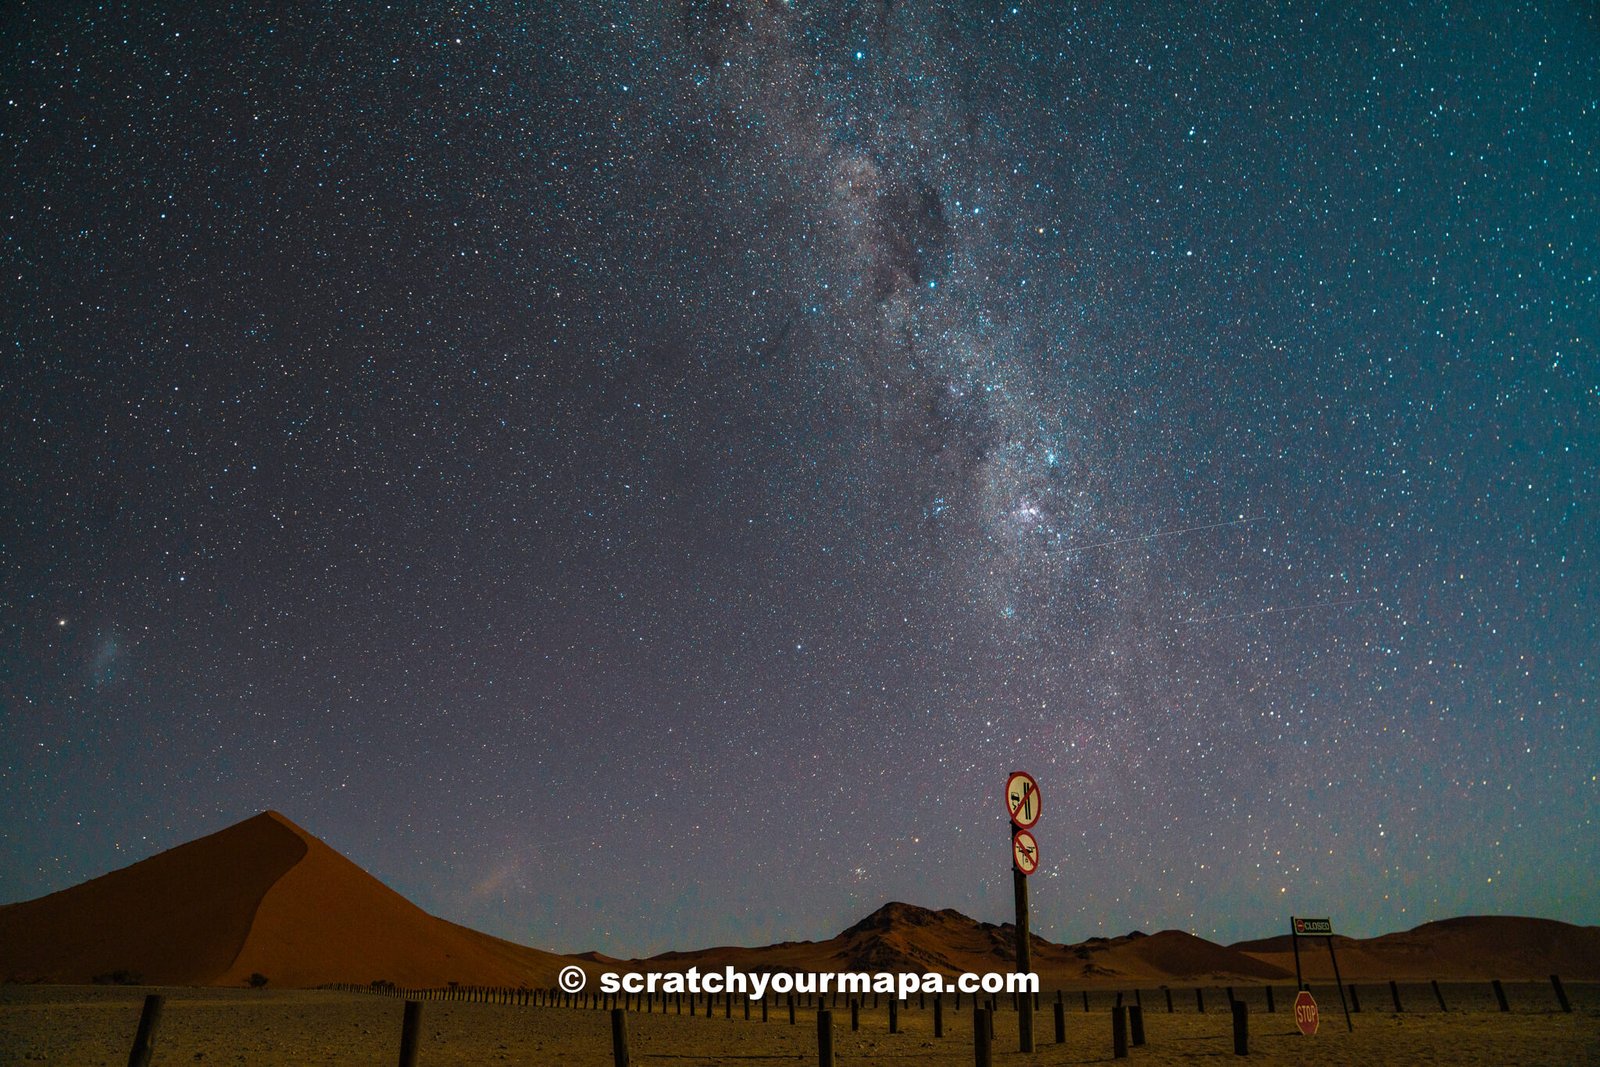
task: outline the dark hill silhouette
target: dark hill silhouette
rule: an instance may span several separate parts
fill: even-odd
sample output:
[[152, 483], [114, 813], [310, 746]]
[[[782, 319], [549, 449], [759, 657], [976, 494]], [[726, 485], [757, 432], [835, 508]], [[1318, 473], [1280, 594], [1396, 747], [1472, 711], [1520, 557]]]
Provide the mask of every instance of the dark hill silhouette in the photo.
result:
[[[1011, 970], [1015, 964], [1015, 926], [983, 923], [952, 909], [935, 911], [900, 902], [890, 902], [831, 939], [751, 948], [726, 947], [662, 954], [634, 964], [641, 969], [736, 966], [753, 970], [876, 971], [938, 972], [949, 975]], [[1059, 945], [1034, 935], [1031, 941], [1032, 965], [1046, 987], [1102, 980], [1176, 980], [1210, 978], [1280, 980], [1292, 972], [1183, 932], [1165, 931], [1150, 937], [1138, 932], [1114, 939], [1095, 938], [1078, 945]]]

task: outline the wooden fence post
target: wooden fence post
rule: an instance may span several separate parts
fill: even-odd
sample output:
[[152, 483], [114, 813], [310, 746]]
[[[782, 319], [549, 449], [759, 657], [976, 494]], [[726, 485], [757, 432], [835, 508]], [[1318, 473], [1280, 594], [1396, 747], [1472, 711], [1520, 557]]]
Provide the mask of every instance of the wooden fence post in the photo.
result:
[[1065, 1043], [1065, 1013], [1064, 1002], [1058, 998], [1054, 1005], [1055, 1040], [1057, 1044]]
[[1234, 1051], [1236, 1055], [1245, 1056], [1249, 1054], [1248, 1039], [1248, 1005], [1241, 1001], [1234, 1001], [1232, 1005]]
[[164, 1005], [164, 994], [149, 994], [145, 997], [135, 1037], [128, 1059], [128, 1067], [148, 1067], [152, 1056], [155, 1038]]
[[1390, 980], [1389, 985], [1395, 1013], [1402, 1013], [1403, 1009], [1397, 983], [1395, 980]]
[[625, 1010], [615, 1007], [611, 1012], [611, 1026], [613, 1047], [614, 1067], [630, 1067], [630, 1058], [628, 1036]]
[[1439, 985], [1438, 980], [1430, 980], [1431, 985], [1442, 1013], [1448, 1010]]
[[417, 1062], [419, 1039], [421, 1005], [419, 1001], [409, 1000], [405, 1003], [403, 1018], [401, 1040], [398, 1063], [400, 1067], [415, 1067]]
[[1112, 1030], [1113, 1058], [1119, 1059], [1128, 1057], [1127, 1009], [1120, 1004], [1113, 1007], [1111, 1014]]
[[888, 1025], [889, 1033], [894, 1034], [898, 1033], [898, 1006], [899, 1002], [898, 997], [892, 997], [888, 1002]]
[[1348, 987], [1351, 1003], [1351, 1009], [1353, 1013], [1361, 1013], [1361, 1007], [1356, 985], [1351, 982]]
[[988, 1009], [975, 1005], [974, 1012], [974, 1067], [992, 1067], [992, 1048], [990, 1036], [990, 1023]]
[[934, 1022], [934, 1034], [935, 1038], [943, 1038], [943, 1021], [942, 994], [936, 992], [934, 1000], [933, 1014]]
[[1559, 1004], [1564, 1013], [1572, 1013], [1572, 1007], [1558, 974], [1551, 974], [1550, 979]]
[[1132, 1047], [1141, 1047], [1145, 1045], [1145, 1037], [1142, 1012], [1142, 1005], [1136, 1005], [1128, 1007], [1130, 1036], [1130, 1043]]
[[1502, 1013], [1509, 1012], [1509, 1006], [1503, 986], [1499, 979], [1492, 979], [1492, 987], [1498, 1003], [1499, 1009]]
[[859, 1031], [859, 1023], [860, 1003], [858, 999], [853, 997], [850, 1001], [851, 1031], [855, 1032]]
[[1266, 999], [1267, 1013], [1275, 1013], [1275, 1005], [1273, 987], [1269, 984], [1265, 987]]

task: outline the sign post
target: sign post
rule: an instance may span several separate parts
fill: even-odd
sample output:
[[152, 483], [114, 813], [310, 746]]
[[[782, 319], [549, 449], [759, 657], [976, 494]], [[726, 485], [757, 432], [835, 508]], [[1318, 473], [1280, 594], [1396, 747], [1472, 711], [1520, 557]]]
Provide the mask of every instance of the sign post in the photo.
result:
[[[1296, 1000], [1297, 1010], [1300, 1003], [1299, 996], [1309, 997], [1307, 985], [1302, 979], [1298, 939], [1303, 936], [1325, 938], [1329, 950], [1336, 984], [1347, 1024], [1347, 1030], [1353, 1033], [1353, 1025], [1345, 992], [1338, 966], [1333, 941], [1331, 918], [1311, 918], [1291, 916], [1291, 936], [1296, 968], [1297, 988], [1299, 995]], [[1314, 1024], [1311, 1030], [1307, 1032], [1302, 1025], [1302, 1031], [1309, 1034], [1316, 1032]], [[1315, 1002], [1312, 1000], [1312, 1010], [1315, 1014]]]
[[[1027, 772], [1015, 771], [1008, 777], [1003, 795], [1010, 823], [1009, 827], [1016, 920], [1016, 969], [1018, 974], [1031, 972], [1031, 941], [1029, 920], [1027, 878], [1039, 865], [1038, 846], [1029, 829], [1038, 821], [1040, 813], [1040, 796], [1037, 782]], [[1033, 1025], [1033, 993], [1024, 993], [1018, 1001], [1019, 1050], [1024, 1053], [1035, 1052]]]

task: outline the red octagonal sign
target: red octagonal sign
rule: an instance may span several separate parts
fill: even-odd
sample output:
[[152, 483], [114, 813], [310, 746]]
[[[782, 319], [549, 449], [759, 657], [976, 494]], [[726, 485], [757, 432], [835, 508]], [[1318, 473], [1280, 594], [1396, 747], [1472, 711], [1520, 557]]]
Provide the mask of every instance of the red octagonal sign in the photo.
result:
[[1313, 1035], [1317, 1032], [1319, 1024], [1319, 1013], [1317, 1004], [1309, 991], [1300, 990], [1294, 1002], [1293, 1009], [1294, 1019], [1301, 1033], [1307, 1036]]

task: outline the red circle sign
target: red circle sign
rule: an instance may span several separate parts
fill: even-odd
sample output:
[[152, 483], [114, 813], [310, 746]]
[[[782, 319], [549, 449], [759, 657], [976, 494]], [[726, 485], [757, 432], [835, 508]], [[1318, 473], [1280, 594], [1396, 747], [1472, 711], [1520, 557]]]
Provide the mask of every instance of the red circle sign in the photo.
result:
[[1040, 814], [1040, 795], [1038, 785], [1030, 774], [1020, 771], [1014, 771], [1008, 778], [1003, 796], [1010, 819], [1020, 829], [1030, 828], [1037, 822]]
[[1016, 830], [1013, 836], [1013, 859], [1015, 867], [1025, 876], [1033, 874], [1039, 867], [1039, 857], [1037, 841], [1028, 830]]
[[1319, 1011], [1315, 1000], [1308, 990], [1300, 990], [1294, 1002], [1293, 1009], [1294, 1020], [1301, 1033], [1307, 1036], [1312, 1036], [1317, 1032], [1319, 1025]]

